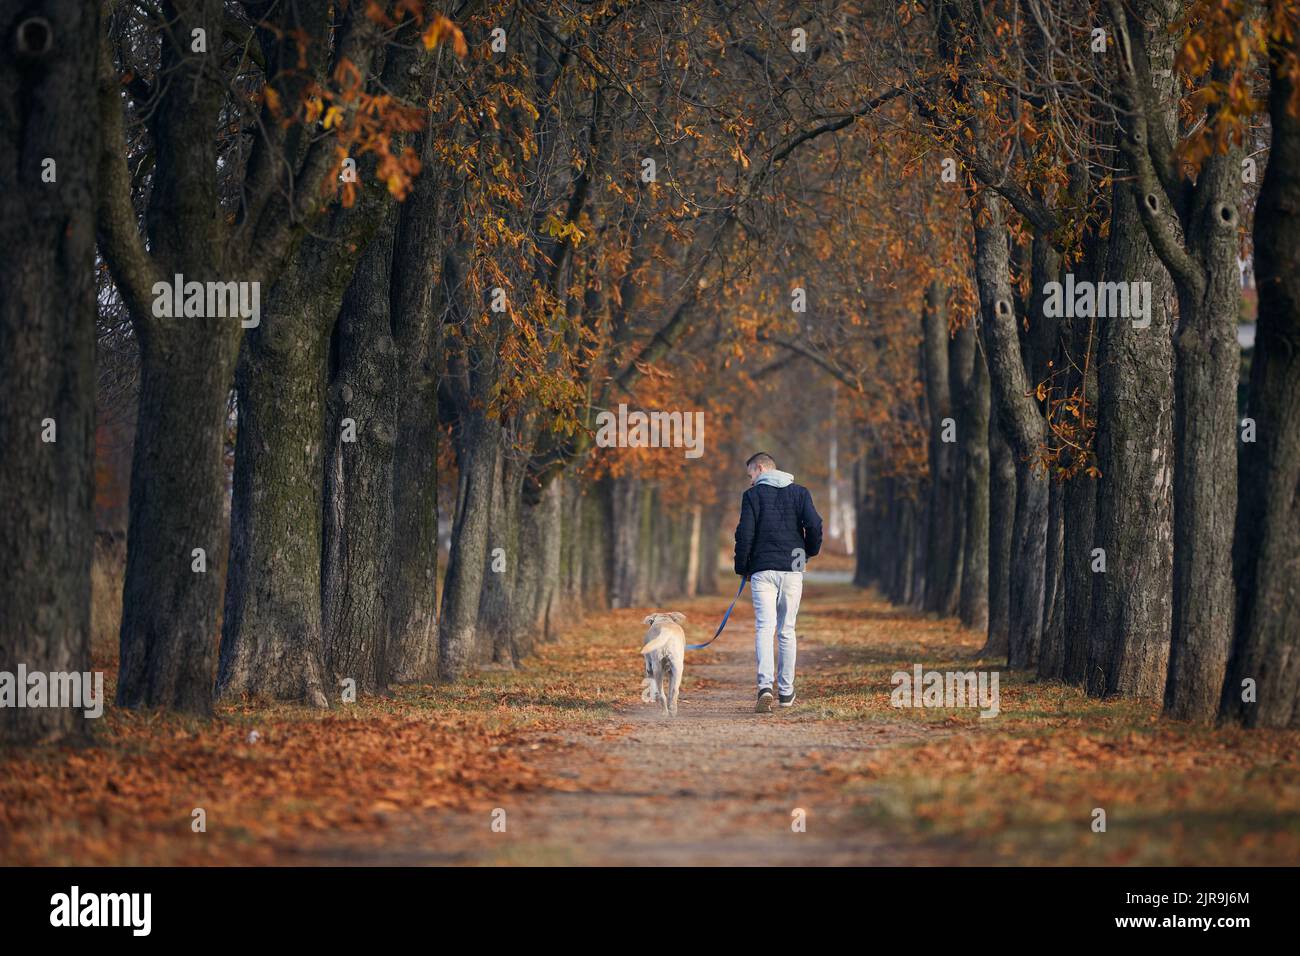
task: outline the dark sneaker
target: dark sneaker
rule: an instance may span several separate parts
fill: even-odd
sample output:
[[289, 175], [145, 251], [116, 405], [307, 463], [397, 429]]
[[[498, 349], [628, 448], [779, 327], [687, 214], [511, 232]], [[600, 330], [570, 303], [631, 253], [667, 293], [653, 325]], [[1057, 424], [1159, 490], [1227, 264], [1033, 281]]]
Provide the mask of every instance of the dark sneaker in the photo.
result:
[[758, 691], [757, 703], [755, 713], [772, 713], [773, 695], [771, 688], [763, 688]]
[[788, 695], [783, 694], [779, 695], [779, 706], [783, 708], [792, 707], [796, 699], [796, 695], [793, 691]]

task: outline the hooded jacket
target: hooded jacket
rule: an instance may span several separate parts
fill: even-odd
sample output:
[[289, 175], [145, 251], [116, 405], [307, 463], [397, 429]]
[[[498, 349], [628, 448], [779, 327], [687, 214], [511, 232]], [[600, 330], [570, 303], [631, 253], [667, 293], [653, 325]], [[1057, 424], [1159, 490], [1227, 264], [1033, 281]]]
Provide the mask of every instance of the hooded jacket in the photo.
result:
[[749, 575], [766, 570], [790, 571], [800, 569], [798, 552], [802, 550], [804, 558], [811, 558], [819, 553], [822, 540], [822, 520], [813, 505], [810, 491], [794, 482], [791, 474], [771, 469], [760, 474], [752, 487], [746, 490], [742, 497], [740, 520], [735, 533], [734, 569], [737, 575]]

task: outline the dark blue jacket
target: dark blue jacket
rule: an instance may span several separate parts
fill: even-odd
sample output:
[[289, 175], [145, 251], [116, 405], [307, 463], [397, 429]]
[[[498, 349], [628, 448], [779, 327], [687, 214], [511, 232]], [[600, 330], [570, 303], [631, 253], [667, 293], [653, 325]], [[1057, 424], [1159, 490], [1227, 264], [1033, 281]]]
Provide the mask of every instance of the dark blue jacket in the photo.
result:
[[802, 549], [807, 559], [819, 554], [822, 538], [822, 521], [813, 504], [810, 492], [801, 485], [792, 483], [781, 488], [766, 484], [756, 485], [745, 491], [742, 497], [740, 520], [735, 533], [734, 569], [737, 575], [750, 575], [763, 570], [791, 571], [796, 569], [796, 549]]

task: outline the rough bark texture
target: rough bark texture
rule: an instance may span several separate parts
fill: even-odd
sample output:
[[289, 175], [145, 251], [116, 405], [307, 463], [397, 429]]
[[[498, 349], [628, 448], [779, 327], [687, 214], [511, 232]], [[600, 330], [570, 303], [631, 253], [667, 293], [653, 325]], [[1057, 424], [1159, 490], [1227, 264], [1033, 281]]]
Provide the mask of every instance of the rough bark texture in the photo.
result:
[[[210, 713], [228, 543], [224, 456], [232, 362], [219, 355], [207, 360], [200, 349], [208, 338], [195, 331], [197, 342], [161, 341], [147, 336], [142, 342], [138, 415], [131, 477], [131, 499], [120, 642], [120, 664], [117, 703], [130, 707], [160, 707], [200, 714]], [[196, 571], [194, 549], [203, 549], [205, 571]]]
[[327, 706], [324, 681], [321, 600], [322, 518], [326, 379], [330, 330], [353, 269], [331, 262], [332, 243], [313, 239], [297, 264], [278, 281], [268, 314], [249, 335], [237, 373], [238, 427], [231, 520], [230, 566], [218, 674], [218, 693], [222, 696], [250, 695]]
[[[154, 173], [145, 223], [151, 257], [139, 241], [124, 161], [108, 151], [123, 149], [121, 103], [110, 64], [103, 66], [100, 104], [106, 139], [101, 165], [100, 238], [118, 286], [127, 299], [141, 352], [141, 377], [131, 481], [129, 529], [120, 634], [119, 705], [169, 708], [200, 714], [210, 713], [214, 652], [220, 617], [227, 536], [224, 454], [230, 384], [242, 330], [238, 318], [157, 317], [149, 296], [154, 278], [172, 282], [178, 273], [186, 282], [225, 279], [254, 281], [251, 275], [221, 275], [230, 253], [219, 240], [213, 130], [221, 103], [221, 89], [206, 78], [216, 71], [214, 47], [199, 53], [183, 40], [199, 27], [216, 36], [222, 13], [221, 3], [205, 0], [176, 6], [177, 21], [161, 46], [161, 71], [173, 81], [153, 109]], [[195, 548], [204, 549], [206, 572], [195, 572]]]
[[1048, 481], [1039, 469], [1033, 468], [1031, 458], [1036, 454], [1044, 433], [1045, 423], [1033, 398], [1020, 348], [1008, 266], [1007, 236], [1001, 200], [987, 191], [979, 194], [975, 210], [976, 268], [982, 316], [982, 336], [988, 358], [993, 400], [999, 409], [997, 419], [1014, 456], [1017, 479], [1015, 519], [1012, 530], [1008, 667], [1021, 670], [1035, 666], [1041, 638], [1045, 580]]
[[1008, 653], [1011, 615], [1010, 589], [1011, 557], [1017, 481], [1014, 457], [996, 420], [996, 415], [991, 415], [989, 430], [989, 444], [991, 457], [989, 487], [989, 547], [988, 636], [981, 657], [1003, 657]]
[[439, 628], [439, 649], [438, 672], [441, 679], [448, 681], [457, 679], [469, 672], [475, 660], [475, 634], [487, 552], [488, 528], [491, 519], [492, 483], [500, 442], [500, 425], [481, 411], [467, 410], [458, 423], [454, 439], [460, 476], [451, 553], [445, 581]]
[[1007, 666], [1013, 670], [1035, 668], [1040, 649], [1045, 603], [1045, 587], [1047, 552], [1047, 530], [1050, 493], [1049, 481], [1029, 461], [1017, 461], [1016, 466], [1016, 506], [1013, 524], [1010, 591], [1010, 628]]
[[[1093, 589], [1092, 564], [1098, 496], [1097, 480], [1082, 469], [1064, 484], [1065, 538], [1062, 571], [1064, 590], [1061, 679], [1081, 686], [1085, 679], [1090, 629], [1091, 598]], [[1088, 407], [1095, 408], [1098, 390], [1095, 356], [1095, 332], [1092, 319], [1076, 318], [1069, 321], [1065, 340], [1070, 344], [1071, 360], [1067, 386], [1071, 392], [1081, 390], [1086, 398]], [[1085, 258], [1086, 278], [1095, 279], [1100, 271], [1096, 267], [1099, 250], [1094, 246]], [[1076, 450], [1067, 448], [1064, 453], [1066, 466], [1075, 464]]]
[[[93, 201], [100, 144], [98, 123], [84, 109], [95, 97], [98, 5], [46, 0], [6, 16], [5, 55], [0, 71], [0, 169], [5, 170], [5, 187], [0, 193], [0, 230], [6, 252], [0, 265], [0, 443], [0, 556], [0, 671], [15, 673], [20, 663], [32, 671], [84, 672], [90, 668], [90, 569], [93, 551], [93, 475], [95, 298]], [[26, 708], [0, 707], [0, 742], [37, 743], [81, 732], [85, 720], [81, 708]], [[42, 182], [44, 159], [55, 160], [56, 181]], [[41, 440], [46, 418], [54, 420], [55, 441]]]
[[[1222, 717], [1247, 726], [1300, 728], [1300, 121], [1286, 110], [1293, 86], [1282, 71], [1280, 49], [1273, 52], [1270, 106], [1273, 142], [1256, 210], [1254, 244], [1259, 307], [1247, 413], [1255, 422], [1257, 441], [1243, 444], [1235, 545], [1235, 575], [1238, 592], [1234, 646], [1222, 697]], [[1243, 701], [1243, 682], [1249, 678], [1256, 682], [1256, 702]], [[1292, 38], [1293, 49], [1300, 45], [1299, 35]]]
[[1217, 234], [1220, 248], [1203, 301], [1181, 293], [1179, 299], [1182, 321], [1174, 344], [1177, 354], [1175, 436], [1174, 613], [1166, 707], [1171, 716], [1208, 722], [1217, 713], [1233, 626], [1234, 603], [1231, 556], [1236, 495], [1236, 393], [1239, 357], [1236, 328], [1240, 294], [1235, 261], [1237, 212], [1225, 198], [1208, 210], [1201, 228]]
[[959, 342], [963, 337], [970, 339], [972, 362], [961, 406], [961, 429], [965, 533], [963, 539], [964, 554], [960, 596], [960, 618], [965, 627], [985, 632], [989, 627], [990, 523], [989, 378], [982, 351], [975, 347], [975, 330], [966, 327], [957, 334]]
[[584, 573], [587, 568], [583, 553], [587, 534], [587, 516], [585, 501], [589, 485], [583, 481], [564, 481], [561, 524], [562, 538], [560, 556], [560, 570], [562, 582], [562, 602], [572, 620], [580, 620], [587, 608]]
[[394, 238], [391, 224], [367, 246], [343, 300], [335, 333], [335, 367], [329, 391], [329, 427], [326, 434], [327, 468], [323, 502], [325, 510], [321, 600], [326, 673], [331, 694], [337, 694], [343, 681], [351, 679], [358, 692], [375, 693], [387, 688], [393, 534], [393, 460], [396, 425], [396, 389], [397, 363], [390, 321], [390, 284]]
[[[1193, 185], [1185, 179], [1163, 124], [1164, 109], [1151, 89], [1152, 66], [1145, 35], [1159, 33], [1179, 12], [1173, 3], [1152, 4], [1150, 26], [1112, 0], [1109, 4], [1120, 47], [1118, 62], [1123, 104], [1121, 146], [1133, 169], [1134, 198], [1151, 243], [1170, 273], [1176, 287], [1180, 319], [1174, 340], [1175, 357], [1173, 622], [1165, 711], [1176, 718], [1207, 721], [1217, 713], [1233, 630], [1234, 604], [1231, 554], [1236, 496], [1236, 388], [1239, 371], [1239, 349], [1235, 335], [1241, 303], [1237, 260], [1242, 148], [1234, 143], [1205, 159]], [[1219, 106], [1212, 105], [1206, 121], [1213, 126]]]
[[945, 287], [936, 282], [928, 287], [922, 315], [923, 337], [923, 363], [929, 421], [929, 462], [930, 476], [926, 511], [927, 557], [924, 609], [947, 616], [956, 613], [960, 589], [960, 539], [962, 531], [959, 494], [959, 446], [956, 441], [943, 441], [944, 424], [951, 421], [955, 433], [952, 384], [950, 380], [948, 319]]
[[[1088, 649], [1093, 582], [1091, 567], [1098, 499], [1097, 480], [1087, 467], [1092, 463], [1087, 452], [1095, 453], [1097, 440], [1094, 426], [1091, 445], [1081, 449], [1068, 443], [1062, 448], [1062, 466], [1075, 471], [1064, 487], [1065, 537], [1062, 572], [1064, 580], [1063, 649], [1060, 678], [1073, 685], [1084, 684]], [[1061, 341], [1065, 352], [1066, 394], [1083, 396], [1088, 416], [1095, 422], [1099, 393], [1097, 366], [1097, 325], [1094, 316], [1079, 316], [1063, 319]], [[1104, 279], [1110, 239], [1115, 229], [1112, 202], [1110, 227], [1103, 236], [1101, 222], [1084, 226], [1083, 255], [1075, 270], [1083, 280], [1096, 281]], [[1077, 164], [1070, 173], [1076, 196], [1098, 187], [1090, 174], [1095, 167]], [[1110, 111], [1099, 98], [1093, 108], [1101, 133], [1097, 150], [1109, 149], [1107, 126]]]
[[[1048, 486], [1039, 493], [1044, 494], [1042, 592], [1037, 642], [1028, 659], [1043, 677], [1059, 677], [1063, 655], [1063, 623], [1059, 599], [1064, 537], [1064, 515], [1060, 484], [1054, 478], [1050, 467], [1030, 470], [1029, 480], [1040, 478]], [[1031, 292], [1028, 301], [1027, 329], [1024, 322], [1019, 324], [1022, 360], [1029, 374], [1029, 386], [1049, 383], [1055, 368], [1060, 366], [1060, 345], [1061, 317], [1048, 315], [1043, 306], [1048, 284], [1060, 280], [1060, 257], [1046, 230], [1037, 229], [1028, 250], [1030, 258]], [[1046, 444], [1046, 410], [1032, 400], [1022, 405], [1035, 411], [1036, 419], [1029, 419], [1038, 430], [1035, 447]], [[1018, 458], [1025, 458], [1024, 449], [1018, 449]], [[1034, 192], [1041, 202], [1042, 198], [1035, 186]]]
[[1064, 653], [1064, 584], [1062, 580], [1065, 530], [1064, 517], [1064, 484], [1060, 481], [1050, 481], [1045, 575], [1046, 579], [1043, 612], [1042, 637], [1038, 660], [1038, 672], [1041, 677], [1058, 680], [1063, 673]]
[[1097, 413], [1098, 499], [1093, 546], [1105, 552], [1105, 572], [1093, 572], [1091, 560], [1086, 567], [1092, 582], [1090, 638], [1085, 686], [1090, 694], [1160, 699], [1163, 693], [1168, 659], [1172, 609], [1173, 495], [1173, 402], [1171, 318], [1165, 304], [1171, 283], [1147, 239], [1128, 183], [1120, 183], [1114, 190], [1107, 282], [1152, 282], [1152, 312], [1150, 328], [1134, 328], [1130, 319], [1118, 318], [1099, 320], [1099, 400]]
[[533, 602], [532, 635], [539, 640], [549, 642], [554, 640], [561, 625], [568, 618], [570, 606], [563, 584], [562, 566], [563, 558], [565, 503], [567, 487], [574, 482], [562, 475], [554, 479], [544, 491], [540, 509], [533, 514], [532, 519], [536, 524], [536, 535], [540, 542], [541, 559], [538, 589]]
[[559, 584], [562, 532], [560, 524], [563, 495], [563, 475], [558, 473], [542, 488], [540, 499], [534, 504], [524, 498], [520, 506], [519, 523], [519, 568], [514, 582], [513, 613], [510, 630], [510, 647], [515, 661], [533, 654], [537, 644], [549, 640], [551, 636], [552, 612], [559, 613], [561, 601]]
[[481, 662], [518, 663], [512, 648], [512, 631], [517, 613], [514, 604], [516, 585], [522, 562], [519, 537], [521, 501], [526, 462], [522, 458], [512, 428], [505, 428], [503, 435], [503, 445], [496, 458], [492, 479], [491, 518], [488, 524], [483, 583], [476, 629], [476, 658]]
[[437, 462], [440, 431], [438, 424], [438, 328], [433, 315], [435, 249], [439, 236], [435, 206], [443, 187], [429, 170], [420, 176], [400, 212], [392, 282], [392, 333], [398, 354], [397, 421], [393, 468], [393, 512], [394, 530], [388, 658], [389, 678], [396, 682], [429, 681], [435, 676], [437, 652], [438, 485]]
[[1092, 589], [1091, 554], [1093, 542], [1097, 499], [1097, 481], [1081, 473], [1065, 483], [1066, 536], [1062, 572], [1064, 580], [1063, 639], [1061, 679], [1076, 685], [1082, 685], [1085, 679]]

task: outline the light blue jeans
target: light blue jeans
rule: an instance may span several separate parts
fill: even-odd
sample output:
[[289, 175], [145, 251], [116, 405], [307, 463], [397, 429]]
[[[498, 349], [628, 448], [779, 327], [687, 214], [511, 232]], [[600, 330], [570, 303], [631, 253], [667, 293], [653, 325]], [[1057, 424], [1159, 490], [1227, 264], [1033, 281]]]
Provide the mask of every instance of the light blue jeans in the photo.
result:
[[[750, 577], [751, 593], [755, 615], [756, 631], [757, 688], [772, 687], [774, 672], [777, 672], [777, 693], [788, 696], [793, 693], [796, 657], [796, 619], [802, 591], [803, 573], [799, 571], [781, 571], [768, 570], [757, 572]], [[774, 665], [774, 636], [777, 640], [777, 659]]]

